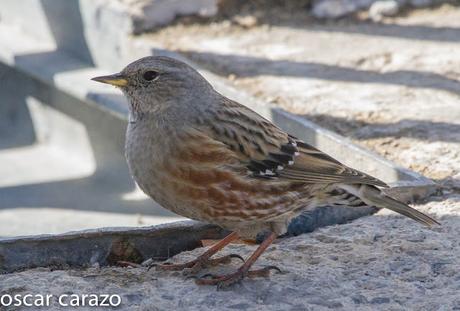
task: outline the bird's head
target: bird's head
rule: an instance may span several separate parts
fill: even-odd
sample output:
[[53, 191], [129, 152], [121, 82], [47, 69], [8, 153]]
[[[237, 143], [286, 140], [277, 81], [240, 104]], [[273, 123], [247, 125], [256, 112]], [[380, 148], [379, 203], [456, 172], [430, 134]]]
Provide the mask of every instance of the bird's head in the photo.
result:
[[148, 56], [135, 61], [127, 66], [120, 72], [112, 75], [102, 76], [91, 78], [95, 81], [112, 85], [120, 88], [127, 98], [133, 111], [144, 113], [151, 112], [155, 112], [172, 105], [185, 105], [197, 96], [201, 96], [212, 90], [210, 84], [194, 69], [183, 62], [168, 57]]

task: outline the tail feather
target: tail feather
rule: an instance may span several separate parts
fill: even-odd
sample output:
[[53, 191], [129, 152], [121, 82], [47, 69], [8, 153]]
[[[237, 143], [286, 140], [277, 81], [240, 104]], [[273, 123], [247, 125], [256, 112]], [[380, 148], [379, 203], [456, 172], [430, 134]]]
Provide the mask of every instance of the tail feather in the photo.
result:
[[427, 215], [403, 203], [386, 195], [380, 190], [374, 186], [364, 185], [349, 185], [341, 184], [340, 188], [360, 198], [364, 202], [369, 205], [374, 206], [381, 208], [386, 208], [410, 218], [420, 223], [430, 227], [434, 225], [440, 225], [440, 223], [434, 219]]

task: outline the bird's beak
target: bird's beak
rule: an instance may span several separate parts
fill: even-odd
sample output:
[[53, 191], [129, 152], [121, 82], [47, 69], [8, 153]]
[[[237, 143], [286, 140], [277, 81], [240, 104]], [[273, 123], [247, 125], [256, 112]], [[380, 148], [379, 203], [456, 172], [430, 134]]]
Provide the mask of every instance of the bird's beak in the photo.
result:
[[118, 73], [116, 74], [104, 76], [95, 77], [90, 80], [93, 80], [99, 82], [108, 84], [120, 87], [126, 86], [128, 83], [128, 81], [124, 75], [120, 73]]

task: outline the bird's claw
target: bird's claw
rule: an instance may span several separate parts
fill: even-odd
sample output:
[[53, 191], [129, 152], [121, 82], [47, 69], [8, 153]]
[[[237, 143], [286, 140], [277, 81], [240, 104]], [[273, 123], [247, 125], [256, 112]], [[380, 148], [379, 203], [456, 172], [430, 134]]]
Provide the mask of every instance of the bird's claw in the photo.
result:
[[195, 280], [196, 285], [217, 285], [218, 290], [226, 288], [242, 280], [246, 276], [251, 277], [267, 277], [270, 275], [270, 271], [274, 270], [282, 274], [282, 270], [275, 266], [268, 266], [257, 270], [253, 270], [247, 271], [240, 269], [233, 273], [225, 275], [205, 274]]
[[150, 263], [147, 267], [147, 271], [149, 271], [153, 268], [157, 266], [159, 264], [153, 263], [151, 265]]
[[242, 256], [241, 256], [237, 254], [231, 254], [227, 256], [230, 258], [235, 258], [240, 259], [244, 264], [245, 260]]
[[270, 271], [273, 270], [277, 271], [278, 273], [282, 273], [282, 270], [276, 266], [272, 265], [271, 266], [267, 266], [263, 268], [256, 270], [251, 270], [247, 272], [247, 276], [252, 278], [253, 277], [267, 277], [270, 275]]
[[236, 254], [230, 254], [228, 255], [212, 259], [197, 259], [194, 265], [183, 269], [183, 275], [187, 276], [191, 275], [195, 275], [202, 270], [208, 267], [220, 265], [218, 264], [227, 264], [231, 262], [232, 258], [236, 258], [241, 260], [244, 264], [244, 260], [240, 255]]
[[218, 276], [220, 275], [210, 274], [206, 274], [195, 280], [196, 285], [216, 285], [218, 290], [223, 289], [229, 286], [238, 282], [242, 279], [244, 278], [244, 272], [239, 270], [235, 272], [227, 275]]
[[196, 279], [204, 279], [208, 278], [213, 279], [219, 278], [220, 277], [214, 274], [208, 273], [206, 274], [205, 274], [198, 278]]
[[148, 266], [148, 270], [154, 267], [158, 270], [165, 271], [182, 271], [183, 275], [196, 275], [200, 271], [207, 267], [214, 266], [221, 264], [226, 264], [230, 263], [233, 258], [239, 259], [244, 263], [245, 260], [238, 254], [231, 254], [224, 256], [212, 259], [213, 258], [202, 258], [198, 257], [197, 259], [181, 264], [174, 264], [170, 262], [166, 262], [161, 264], [152, 263]]

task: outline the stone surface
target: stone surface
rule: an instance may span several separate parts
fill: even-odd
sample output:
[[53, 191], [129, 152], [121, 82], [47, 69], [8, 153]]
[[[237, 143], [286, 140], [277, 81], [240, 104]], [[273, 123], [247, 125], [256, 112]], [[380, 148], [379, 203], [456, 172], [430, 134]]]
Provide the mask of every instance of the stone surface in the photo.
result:
[[[0, 295], [35, 293], [59, 295], [63, 293], [84, 294], [96, 293], [119, 294], [122, 298], [122, 305], [117, 310], [276, 310], [326, 310], [332, 308], [347, 310], [450, 310], [460, 307], [460, 298], [458, 294], [460, 283], [458, 278], [460, 249], [458, 237], [460, 233], [460, 197], [456, 195], [449, 198], [438, 198], [427, 204], [416, 206], [419, 210], [430, 213], [442, 222], [442, 227], [431, 229], [424, 228], [411, 220], [383, 211], [374, 216], [365, 217], [345, 225], [325, 227], [312, 233], [282, 240], [270, 246], [255, 266], [276, 265], [283, 270], [283, 274], [275, 273], [268, 279], [248, 279], [226, 291], [218, 291], [212, 286], [197, 287], [192, 279], [186, 279], [178, 272], [160, 272], [143, 268], [96, 267], [80, 270], [53, 270], [39, 268], [11, 274], [0, 275]], [[232, 243], [222, 254], [237, 253], [247, 257], [256, 247]], [[205, 251], [200, 248], [193, 251], [182, 253], [173, 258], [174, 263], [191, 259]], [[236, 260], [232, 265], [213, 268], [204, 272], [217, 273], [234, 270], [238, 264]], [[49, 310], [59, 310], [55, 303]]]

